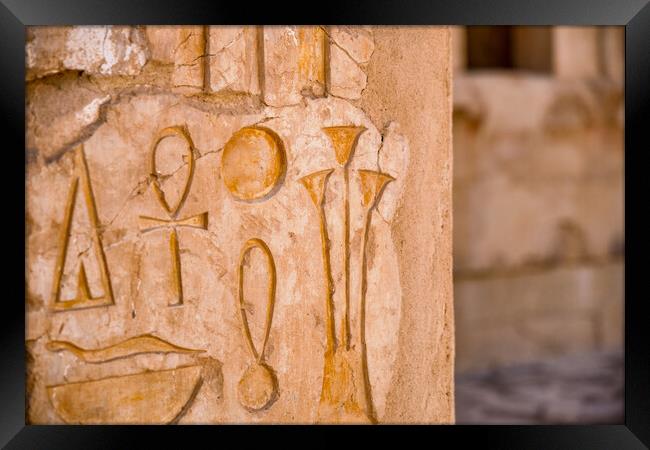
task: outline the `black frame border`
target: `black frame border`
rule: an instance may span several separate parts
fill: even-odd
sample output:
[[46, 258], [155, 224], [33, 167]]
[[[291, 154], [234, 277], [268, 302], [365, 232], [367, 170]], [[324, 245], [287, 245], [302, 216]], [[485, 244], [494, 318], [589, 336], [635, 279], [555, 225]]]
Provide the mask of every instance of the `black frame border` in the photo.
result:
[[[335, 444], [341, 441], [329, 438], [331, 429], [346, 434], [353, 430], [383, 440], [390, 434], [435, 438], [435, 442], [449, 441], [457, 445], [476, 444], [499, 448], [573, 448], [577, 449], [618, 448], [648, 448], [650, 444], [650, 353], [645, 345], [648, 335], [646, 323], [648, 318], [641, 262], [648, 253], [642, 234], [648, 227], [639, 205], [650, 184], [641, 157], [649, 147], [645, 119], [650, 116], [650, 7], [647, 0], [491, 0], [416, 0], [407, 3], [389, 0], [361, 1], [328, 0], [317, 8], [298, 7], [291, 3], [282, 7], [276, 2], [253, 5], [249, 2], [185, 0], [178, 2], [171, 0], [146, 1], [138, 0], [0, 0], [0, 122], [2, 126], [1, 155], [18, 168], [21, 158], [26, 165], [26, 156], [16, 149], [25, 145], [25, 72], [24, 61], [25, 27], [29, 25], [160, 24], [247, 23], [251, 24], [316, 23], [398, 25], [625, 25], [625, 71], [625, 212], [626, 241], [636, 243], [626, 246], [625, 282], [625, 423], [620, 425], [576, 426], [498, 426], [368, 427], [255, 427], [255, 437], [262, 442], [278, 438], [280, 431], [289, 428], [299, 443], [302, 433], [309, 431], [312, 444], [317, 433], [323, 444]], [[130, 448], [151, 443], [150, 436], [155, 433], [169, 445], [182, 435], [178, 442], [188, 444], [200, 433], [216, 444], [227, 434], [251, 435], [246, 428], [228, 426], [202, 427], [97, 426], [25, 426], [25, 299], [24, 268], [5, 258], [4, 268], [18, 273], [3, 272], [4, 292], [1, 334], [0, 397], [3, 403], [0, 414], [0, 444], [12, 448]], [[9, 199], [22, 214], [9, 215], [5, 206], [4, 254], [11, 243], [12, 257], [18, 260], [25, 256], [25, 247], [16, 237], [25, 233], [25, 191], [12, 196], [20, 182], [20, 172], [8, 170], [1, 176], [4, 205]]]

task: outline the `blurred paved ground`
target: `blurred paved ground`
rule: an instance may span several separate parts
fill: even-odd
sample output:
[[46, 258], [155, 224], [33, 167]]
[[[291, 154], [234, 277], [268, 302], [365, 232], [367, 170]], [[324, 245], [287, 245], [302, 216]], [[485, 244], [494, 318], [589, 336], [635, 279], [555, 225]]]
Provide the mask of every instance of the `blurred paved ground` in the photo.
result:
[[622, 352], [601, 352], [575, 355], [552, 360], [501, 367], [472, 373], [458, 374], [456, 378], [456, 424], [600, 424], [624, 423], [624, 362]]

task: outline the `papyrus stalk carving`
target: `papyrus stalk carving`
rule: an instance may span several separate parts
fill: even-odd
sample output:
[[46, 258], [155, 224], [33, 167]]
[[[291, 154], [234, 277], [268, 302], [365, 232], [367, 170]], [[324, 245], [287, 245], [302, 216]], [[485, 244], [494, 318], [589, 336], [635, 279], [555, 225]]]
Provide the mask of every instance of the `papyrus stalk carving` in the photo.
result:
[[336, 339], [334, 312], [333, 285], [326, 214], [324, 208], [324, 202], [328, 181], [335, 169], [322, 170], [303, 177], [300, 181], [307, 190], [318, 212], [325, 283], [326, 344], [323, 379], [318, 415], [319, 422], [334, 423], [349, 422], [376, 423], [368, 372], [365, 338], [366, 267], [366, 246], [373, 208], [377, 203], [386, 184], [394, 179], [390, 175], [371, 170], [357, 170], [362, 195], [361, 204], [363, 212], [362, 244], [358, 262], [361, 268], [360, 295], [357, 304], [359, 318], [354, 339], [350, 327], [350, 178], [349, 163], [352, 158], [359, 139], [365, 128], [352, 126], [340, 126], [323, 128], [332, 143], [343, 180], [343, 234], [342, 238], [344, 294], [343, 317], [340, 327], [340, 340]]

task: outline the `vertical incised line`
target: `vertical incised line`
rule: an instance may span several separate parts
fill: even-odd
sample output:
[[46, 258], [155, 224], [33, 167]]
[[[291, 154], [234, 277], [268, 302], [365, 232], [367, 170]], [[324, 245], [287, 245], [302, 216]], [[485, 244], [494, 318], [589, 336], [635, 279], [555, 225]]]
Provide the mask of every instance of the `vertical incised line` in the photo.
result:
[[326, 192], [327, 181], [334, 169], [328, 169], [313, 173], [300, 179], [300, 183], [306, 188], [317, 211], [319, 223], [319, 227], [321, 242], [321, 252], [322, 256], [325, 288], [325, 309], [327, 352], [332, 353], [336, 347], [335, 327], [333, 298], [334, 286], [331, 268], [331, 262], [330, 247], [324, 203]]
[[362, 237], [361, 254], [361, 267], [360, 286], [359, 315], [359, 338], [362, 346], [365, 346], [365, 308], [367, 284], [366, 275], [366, 269], [367, 263], [366, 250], [370, 220], [370, 210], [368, 210], [365, 217]]
[[170, 306], [183, 305], [183, 296], [181, 272], [181, 266], [177, 232], [175, 228], [172, 228], [170, 232], [170, 248], [172, 260], [172, 278], [175, 290], [176, 300], [175, 302], [170, 304]]
[[[57, 257], [52, 292], [53, 299], [52, 304], [54, 311], [60, 311], [98, 306], [105, 306], [114, 304], [112, 289], [106, 261], [100, 235], [101, 231], [89, 174], [82, 145], [75, 148], [75, 160], [74, 177], [69, 190], [62, 230], [60, 236], [61, 249]], [[83, 191], [83, 195], [90, 224], [94, 250], [99, 268], [103, 292], [101, 297], [91, 298], [90, 294], [72, 299], [61, 300], [61, 283], [66, 262], [71, 228], [79, 188]], [[85, 270], [81, 261], [81, 267], [78, 276], [87, 284]], [[84, 286], [81, 286], [81, 291], [84, 291]]]
[[76, 175], [71, 185], [67, 200], [64, 221], [62, 225], [62, 229], [59, 241], [61, 248], [56, 262], [53, 290], [53, 304], [60, 302], [61, 281], [66, 259], [68, 243], [69, 243], [71, 221], [73, 214], [79, 178]]
[[264, 358], [265, 351], [270, 333], [274, 309], [276, 288], [277, 284], [277, 278], [276, 269], [273, 257], [267, 245], [262, 240], [256, 239], [255, 242], [258, 248], [262, 250], [265, 255], [270, 273], [270, 282], [268, 292], [265, 328], [265, 332], [261, 350], [258, 359], [258, 363], [262, 363]]
[[238, 289], [239, 309], [243, 327], [243, 332], [248, 346], [254, 359], [257, 360], [259, 356], [253, 342], [252, 337], [248, 323], [246, 314], [244, 296], [244, 261], [250, 247], [249, 248], [248, 241], [242, 250], [238, 267]]
[[206, 93], [210, 91], [210, 67], [209, 50], [210, 52], [209, 43], [209, 35], [210, 31], [208, 25], [203, 25], [203, 40], [204, 44], [203, 53], [203, 92]]
[[349, 200], [349, 173], [347, 164], [343, 167], [344, 183], [344, 203], [343, 207], [344, 219], [344, 268], [345, 290], [344, 318], [342, 326], [342, 341], [344, 344], [346, 350], [349, 349], [350, 319], [349, 315], [350, 291], [350, 261], [349, 236], [350, 232], [349, 227], [349, 217], [350, 213]]
[[366, 277], [367, 265], [367, 259], [366, 250], [371, 218], [372, 204], [366, 213], [363, 230], [361, 252], [361, 279], [359, 309], [359, 338], [361, 354], [362, 369], [364, 380], [364, 392], [368, 414], [372, 422], [376, 421], [372, 399], [371, 384], [370, 384], [367, 361], [365, 333], [365, 318], [367, 281]]
[[323, 40], [323, 63], [325, 91], [325, 96], [327, 96], [330, 90], [330, 70], [330, 44], [329, 31], [327, 26], [321, 26], [324, 35]]
[[320, 225], [320, 231], [322, 246], [322, 251], [326, 288], [326, 317], [327, 339], [327, 351], [334, 351], [336, 347], [334, 324], [333, 298], [333, 282], [331, 272], [331, 268], [329, 248], [329, 241], [327, 229], [327, 225], [324, 211], [324, 207], [322, 204], [318, 206]]
[[256, 30], [257, 34], [257, 58], [258, 80], [260, 97], [264, 103], [265, 100], [265, 61], [264, 28], [263, 26], [258, 26]]
[[87, 211], [93, 230], [93, 238], [95, 246], [95, 253], [99, 264], [101, 278], [104, 290], [104, 295], [110, 303], [114, 303], [114, 301], [111, 283], [100, 234], [100, 225], [90, 179], [88, 167], [85, 157], [83, 146], [79, 146], [77, 150], [77, 163], [81, 169], [80, 175], [81, 179], [87, 207]]

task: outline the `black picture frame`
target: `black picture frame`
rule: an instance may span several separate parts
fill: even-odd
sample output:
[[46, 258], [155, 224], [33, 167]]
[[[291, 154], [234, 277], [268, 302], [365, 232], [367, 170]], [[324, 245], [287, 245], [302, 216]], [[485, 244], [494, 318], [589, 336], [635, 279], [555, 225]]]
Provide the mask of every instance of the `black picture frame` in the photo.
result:
[[[25, 425], [25, 292], [23, 259], [26, 249], [17, 237], [25, 232], [25, 193], [19, 189], [21, 174], [15, 169], [27, 156], [18, 149], [25, 144], [25, 27], [29, 25], [168, 24], [280, 24], [285, 23], [453, 25], [625, 25], [625, 181], [626, 241], [634, 244], [626, 246], [625, 283], [625, 424], [592, 426], [467, 426], [397, 427], [334, 427], [341, 432], [360, 431], [384, 439], [387, 434], [425, 434], [432, 446], [445, 441], [461, 447], [469, 443], [494, 448], [548, 448], [596, 449], [648, 448], [650, 441], [650, 354], [646, 346], [648, 331], [647, 287], [642, 273], [648, 252], [642, 234], [649, 229], [643, 213], [650, 178], [642, 158], [650, 149], [647, 142], [650, 112], [650, 7], [647, 0], [554, 0], [532, 1], [517, 0], [395, 1], [329, 1], [312, 8], [267, 2], [254, 5], [250, 2], [184, 0], [180, 1], [98, 0], [0, 0], [0, 114], [4, 137], [0, 142], [7, 170], [2, 177], [4, 265], [3, 274], [0, 382], [0, 444], [10, 448], [134, 448], [152, 442], [142, 437], [152, 430], [162, 442], [172, 443], [178, 435], [206, 433], [216, 446], [215, 435], [234, 432], [250, 437], [251, 429], [231, 427], [127, 427], [45, 426]], [[308, 432], [322, 435], [322, 443], [333, 442], [330, 427], [291, 427], [292, 433]], [[288, 427], [255, 428], [256, 438], [265, 437], [272, 440]]]

